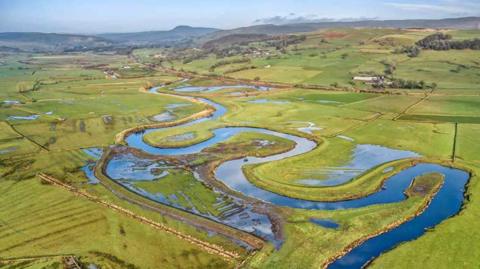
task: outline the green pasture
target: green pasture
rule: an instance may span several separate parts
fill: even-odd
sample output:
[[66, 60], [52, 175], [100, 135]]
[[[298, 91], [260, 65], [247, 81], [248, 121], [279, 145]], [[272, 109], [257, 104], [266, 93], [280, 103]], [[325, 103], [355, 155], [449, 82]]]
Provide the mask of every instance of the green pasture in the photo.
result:
[[[185, 241], [179, 240], [172, 235], [145, 225], [81, 198], [75, 197], [66, 191], [53, 186], [42, 185], [39, 180], [30, 180], [18, 182], [1, 180], [0, 184], [2, 207], [0, 217], [2, 224], [0, 228], [0, 257], [11, 258], [29, 256], [58, 255], [73, 254], [87, 260], [95, 261], [100, 266], [119, 268], [132, 268], [117, 262], [122, 261], [140, 268], [155, 268], [160, 265], [164, 268], [177, 268], [184, 265], [190, 268], [223, 268], [233, 266], [213, 255], [209, 254]], [[116, 259], [110, 261], [97, 258], [96, 252], [107, 253]]]
[[[427, 161], [436, 161], [466, 169], [472, 174], [464, 207], [458, 216], [448, 219], [416, 240], [402, 244], [374, 261], [371, 268], [476, 268], [480, 266], [478, 219], [480, 213], [478, 176], [480, 165], [478, 139], [480, 132], [480, 96], [477, 91], [480, 83], [480, 53], [472, 50], [422, 51], [417, 58], [394, 52], [402, 46], [408, 46], [433, 32], [416, 29], [327, 29], [306, 34], [306, 41], [286, 47], [283, 52], [258, 41], [249, 45], [268, 50], [269, 54], [220, 58], [211, 53], [204, 58], [183, 61], [199, 52], [191, 49], [179, 51], [161, 48], [135, 49], [132, 55], [81, 53], [57, 55], [27, 54], [0, 54], [0, 229], [0, 258], [73, 254], [86, 264], [94, 263], [103, 268], [231, 268], [237, 265], [227, 262], [167, 233], [152, 228], [56, 187], [40, 183], [36, 175], [42, 171], [102, 198], [190, 235], [238, 252], [245, 258], [246, 251], [225, 238], [213, 235], [123, 200], [101, 185], [89, 185], [81, 169], [89, 158], [81, 149], [91, 147], [109, 147], [114, 141], [115, 135], [126, 129], [154, 122], [151, 117], [169, 111], [177, 120], [201, 111], [206, 107], [197, 103], [171, 109], [168, 105], [188, 103], [183, 99], [161, 94], [155, 95], [142, 92], [143, 88], [177, 81], [182, 78], [141, 63], [153, 63], [201, 74], [214, 74], [221, 77], [194, 77], [184, 84], [199, 86], [240, 83], [226, 77], [288, 83], [289, 87], [267, 91], [230, 89], [212, 93], [191, 93], [196, 96], [208, 98], [225, 106], [229, 111], [220, 119], [185, 127], [155, 130], [144, 137], [147, 143], [164, 147], [188, 146], [211, 138], [213, 129], [228, 126], [247, 126], [265, 128], [310, 138], [320, 145], [307, 154], [279, 161], [245, 167], [244, 171], [251, 182], [265, 189], [289, 196], [314, 200], [339, 200], [367, 195], [378, 189], [384, 180], [411, 165], [410, 159], [380, 165], [338, 187], [316, 187], [299, 184], [298, 179], [326, 179], [325, 170], [348, 164], [356, 144], [369, 144], [417, 152]], [[408, 190], [409, 198], [402, 202], [349, 210], [321, 211], [275, 208], [282, 219], [285, 244], [277, 251], [269, 244], [250, 258], [245, 266], [249, 268], [316, 268], [355, 240], [379, 231], [388, 225], [413, 214], [425, 200], [425, 195]], [[217, 204], [220, 195], [194, 177], [191, 171], [171, 168], [168, 176], [153, 181], [133, 183], [139, 188], [173, 199], [185, 208], [193, 206], [203, 213], [222, 215]], [[264, 156], [288, 150], [294, 146], [292, 142], [276, 137], [255, 133], [242, 133], [185, 159], [192, 166], [249, 155]], [[383, 74], [387, 65], [395, 65], [392, 77], [438, 84], [434, 91], [399, 89], [378, 90], [374, 93], [359, 92], [372, 86], [352, 81], [353, 76], [364, 74]], [[60, 260], [56, 258], [43, 258], [32, 262], [12, 264], [13, 268], [55, 268]], [[480, 37], [479, 30], [447, 30], [456, 40]], [[415, 183], [430, 190], [439, 183], [435, 175], [417, 178]], [[327, 229], [312, 223], [311, 218], [330, 219], [340, 224], [339, 229]], [[210, 73], [209, 68], [220, 61], [236, 59], [240, 57], [251, 57], [251, 62], [221, 65]], [[39, 115], [37, 120], [16, 120], [8, 117]], [[316, 85], [324, 90], [301, 89], [299, 84]], [[168, 62], [165, 57], [177, 52], [183, 58]], [[252, 65], [257, 68], [230, 73], [234, 69]], [[174, 83], [161, 89], [164, 94], [180, 83]], [[315, 127], [310, 134], [301, 129], [309, 126]], [[19, 101], [21, 104], [7, 104], [2, 101]], [[352, 142], [337, 136], [348, 136]], [[176, 139], [186, 134], [188, 139]]]

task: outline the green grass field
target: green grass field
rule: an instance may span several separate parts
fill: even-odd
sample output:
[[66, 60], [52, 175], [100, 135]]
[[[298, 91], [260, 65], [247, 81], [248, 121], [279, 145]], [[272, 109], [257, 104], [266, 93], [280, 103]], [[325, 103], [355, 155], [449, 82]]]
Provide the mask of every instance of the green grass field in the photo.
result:
[[[309, 138], [318, 143], [318, 147], [303, 155], [259, 165], [247, 166], [244, 171], [251, 182], [267, 190], [302, 199], [334, 201], [367, 195], [377, 190], [384, 180], [412, 164], [410, 159], [381, 164], [356, 176], [353, 181], [334, 187], [307, 186], [298, 181], [304, 179], [326, 180], [329, 172], [352, 162], [354, 149], [359, 145], [374, 145], [418, 153], [425, 160], [454, 166], [472, 172], [464, 208], [458, 215], [445, 221], [416, 240], [402, 244], [373, 261], [370, 268], [476, 268], [480, 266], [479, 235], [477, 231], [480, 161], [478, 139], [480, 135], [479, 50], [421, 51], [417, 58], [394, 52], [402, 46], [409, 46], [431, 33], [425, 30], [371, 29], [327, 29], [306, 34], [305, 40], [278, 50], [262, 42], [250, 43], [252, 47], [262, 49], [262, 53], [219, 57], [210, 52], [199, 58], [197, 49], [153, 48], [134, 49], [131, 55], [83, 53], [60, 54], [0, 54], [0, 259], [43, 256], [36, 260], [15, 262], [5, 268], [58, 268], [61, 262], [59, 257], [42, 257], [52, 255], [73, 255], [85, 265], [93, 263], [102, 268], [235, 268], [246, 258], [242, 268], [318, 268], [354, 241], [379, 231], [395, 222], [411, 216], [419, 209], [438, 182], [435, 176], [421, 177], [414, 182], [429, 191], [421, 194], [409, 190], [410, 197], [403, 202], [336, 211], [306, 210], [272, 206], [285, 243], [277, 251], [269, 242], [260, 250], [252, 253], [222, 236], [189, 226], [188, 221], [198, 221], [199, 216], [181, 212], [187, 221], [177, 220], [120, 198], [119, 194], [140, 199], [137, 195], [115, 184], [115, 193], [101, 184], [90, 185], [81, 168], [91, 159], [82, 149], [93, 147], [108, 148], [113, 145], [117, 134], [127, 129], [156, 123], [153, 116], [169, 112], [176, 121], [204, 110], [204, 106], [175, 96], [144, 93], [145, 88], [166, 83], [160, 92], [174, 94], [172, 89], [180, 85], [207, 86], [249, 83], [235, 79], [259, 80], [258, 83], [278, 82], [286, 84], [268, 91], [249, 89], [227, 89], [217, 92], [180, 94], [207, 98], [226, 107], [227, 113], [218, 119], [183, 127], [159, 129], [144, 136], [148, 144], [164, 147], [185, 147], [211, 138], [213, 129], [229, 126], [259, 127]], [[227, 159], [249, 156], [267, 156], [294, 148], [293, 142], [281, 138], [255, 133], [242, 133], [193, 155], [179, 158], [182, 167], [172, 167], [165, 178], [132, 183], [138, 188], [162, 195], [184, 208], [193, 207], [205, 215], [219, 216], [223, 213], [217, 202], [226, 197], [212, 189], [212, 182], [201, 182], [194, 177], [194, 168], [205, 168]], [[158, 230], [54, 186], [40, 183], [38, 173], [46, 173], [103, 199], [199, 239], [241, 253], [237, 261], [227, 261], [171, 234]], [[351, 80], [356, 75], [384, 74], [386, 66], [394, 66], [392, 77], [438, 84], [435, 89], [374, 89], [371, 85]], [[456, 40], [479, 38], [480, 31], [448, 30]], [[338, 229], [328, 229], [310, 222], [312, 218], [330, 219], [341, 225]], [[181, 84], [182, 77], [163, 67], [189, 72], [190, 80]], [[248, 57], [249, 62], [222, 64], [211, 71], [213, 64]], [[182, 56], [177, 59], [165, 60], [172, 52]], [[36, 119], [16, 119], [11, 116], [27, 117], [38, 114]], [[238, 71], [233, 70], [247, 65], [256, 68]], [[215, 188], [227, 188], [219, 182], [213, 182]]]
[[144, 138], [146, 142], [152, 145], [159, 147], [181, 147], [199, 143], [200, 142], [207, 140], [213, 136], [213, 133], [206, 129], [192, 130], [197, 128], [183, 128], [186, 130], [177, 130], [179, 129], [172, 130], [172, 134], [167, 134], [161, 130], [149, 133]]
[[[82, 261], [95, 263], [99, 262], [104, 266], [114, 268], [129, 268], [128, 263], [141, 268], [155, 268], [160, 263], [165, 268], [191, 267], [204, 268], [223, 268], [232, 266], [215, 256], [208, 254], [196, 247], [169, 234], [138, 223], [117, 213], [80, 198], [76, 198], [69, 193], [54, 186], [42, 185], [39, 180], [31, 180], [17, 182], [1, 180], [0, 187], [2, 194], [1, 200], [2, 208], [0, 215], [1, 224], [0, 229], [2, 236], [0, 240], [0, 258], [11, 258], [48, 255], [65, 255], [74, 254], [80, 256]], [[101, 258], [96, 252], [109, 254], [113, 259], [109, 261]], [[37, 193], [33, 197], [30, 193]], [[127, 264], [122, 265], [119, 260]], [[160, 253], [156, 250], [163, 249]], [[192, 267], [191, 263], [197, 264]]]
[[[237, 57], [228, 57], [219, 59], [212, 55], [185, 64], [180, 61], [173, 62], [172, 67], [179, 69], [205, 74], [225, 75], [236, 78], [251, 79], [258, 77], [263, 81], [280, 82], [295, 84], [299, 83], [329, 86], [333, 84], [344, 87], [366, 87], [366, 85], [351, 82], [353, 76], [364, 73], [383, 74], [385, 67], [385, 62], [395, 63], [396, 69], [394, 76], [402, 79], [419, 80], [437, 83], [441, 89], [456, 90], [475, 90], [480, 78], [477, 75], [479, 66], [476, 60], [480, 54], [476, 51], [423, 51], [417, 58], [410, 58], [402, 54], [393, 54], [395, 49], [402, 46], [410, 46], [430, 33], [425, 31], [385, 29], [376, 31], [368, 29], [332, 29], [309, 34], [303, 43], [288, 46], [285, 53], [272, 52], [267, 55], [253, 58], [249, 66], [255, 66], [255, 69], [243, 70], [231, 73], [226, 71], [238, 68], [238, 64], [227, 65], [210, 72], [209, 67], [220, 60], [231, 60]], [[478, 31], [450, 31], [450, 35], [459, 40], [478, 37]]]

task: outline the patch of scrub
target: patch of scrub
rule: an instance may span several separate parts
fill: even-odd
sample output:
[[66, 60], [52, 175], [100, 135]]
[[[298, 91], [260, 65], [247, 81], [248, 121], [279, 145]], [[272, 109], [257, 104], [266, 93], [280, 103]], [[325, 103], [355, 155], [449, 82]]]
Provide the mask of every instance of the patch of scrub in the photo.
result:
[[347, 141], [353, 142], [356, 141], [352, 138], [347, 136], [341, 135], [337, 135], [336, 137]]
[[310, 221], [315, 224], [321, 226], [325, 228], [333, 229], [337, 229], [340, 225], [334, 221], [329, 219], [321, 219], [314, 218], [310, 219]]
[[168, 111], [163, 113], [155, 115], [151, 117], [153, 121], [160, 122], [171, 121], [177, 118], [176, 117], [176, 116], [170, 112]]
[[259, 104], [286, 104], [290, 103], [289, 101], [281, 100], [262, 99], [261, 99], [254, 99], [256, 100], [252, 100], [248, 101], [248, 103]]
[[179, 92], [213, 92], [222, 90], [227, 89], [252, 89], [260, 91], [267, 91], [271, 89], [270, 87], [261, 86], [249, 85], [222, 85], [218, 86], [186, 86], [180, 87], [173, 89], [174, 91]]
[[10, 116], [6, 119], [9, 120], [37, 120], [40, 116], [36, 114], [32, 115], [26, 116]]
[[168, 171], [164, 170], [171, 168], [163, 162], [157, 162], [139, 158], [134, 155], [130, 153], [125, 154], [117, 154], [108, 162], [106, 170], [108, 175], [115, 180], [149, 181], [157, 179], [164, 177], [168, 175]]
[[415, 158], [421, 156], [415, 152], [409, 151], [392, 149], [384, 146], [365, 144], [360, 144], [355, 147], [352, 154], [352, 158], [350, 162], [344, 166], [323, 168], [318, 170], [317, 174], [323, 175], [325, 179], [302, 179], [297, 181], [297, 183], [312, 186], [336, 186], [347, 182], [369, 170], [381, 164], [397, 160], [408, 158]]
[[274, 141], [264, 140], [255, 140], [254, 142], [258, 144], [260, 148], [261, 147], [264, 147], [272, 145], [276, 144], [275, 143]]

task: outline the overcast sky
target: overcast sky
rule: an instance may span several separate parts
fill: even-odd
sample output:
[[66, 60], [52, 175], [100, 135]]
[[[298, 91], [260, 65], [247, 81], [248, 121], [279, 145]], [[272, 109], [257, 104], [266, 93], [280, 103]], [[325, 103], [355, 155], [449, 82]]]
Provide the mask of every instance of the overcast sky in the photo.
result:
[[363, 18], [388, 19], [431, 19], [467, 16], [480, 16], [480, 0], [369, 0], [184, 0], [26, 0], [0, 0], [0, 32], [23, 31], [54, 32], [85, 33], [142, 31], [170, 29], [178, 25], [204, 26], [227, 29], [261, 23], [274, 23], [278, 24], [292, 22], [332, 20], [349, 20]]

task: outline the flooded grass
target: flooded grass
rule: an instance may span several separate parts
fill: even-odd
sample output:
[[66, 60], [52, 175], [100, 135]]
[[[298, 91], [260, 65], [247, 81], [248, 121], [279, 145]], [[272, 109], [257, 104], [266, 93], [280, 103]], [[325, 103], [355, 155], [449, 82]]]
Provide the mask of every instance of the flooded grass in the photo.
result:
[[329, 219], [319, 219], [314, 218], [310, 219], [310, 221], [315, 224], [321, 226], [325, 228], [333, 229], [337, 229], [340, 225], [334, 221]]

